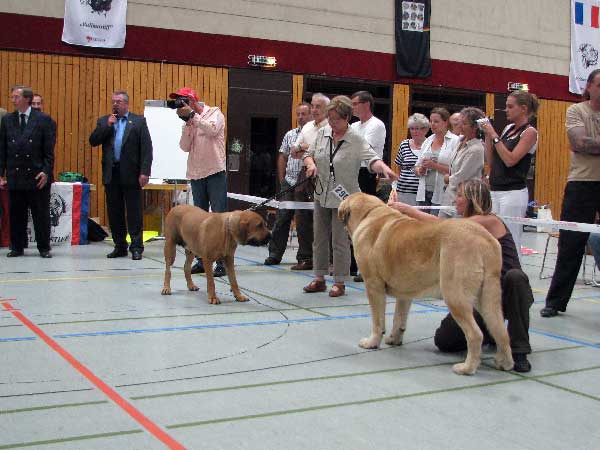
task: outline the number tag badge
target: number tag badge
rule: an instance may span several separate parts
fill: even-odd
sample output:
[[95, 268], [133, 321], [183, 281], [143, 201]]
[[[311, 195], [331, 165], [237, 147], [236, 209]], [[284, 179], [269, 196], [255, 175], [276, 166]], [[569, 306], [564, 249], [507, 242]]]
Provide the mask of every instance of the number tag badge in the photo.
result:
[[338, 184], [333, 190], [333, 194], [341, 201], [348, 197], [350, 195], [346, 190], [341, 184]]

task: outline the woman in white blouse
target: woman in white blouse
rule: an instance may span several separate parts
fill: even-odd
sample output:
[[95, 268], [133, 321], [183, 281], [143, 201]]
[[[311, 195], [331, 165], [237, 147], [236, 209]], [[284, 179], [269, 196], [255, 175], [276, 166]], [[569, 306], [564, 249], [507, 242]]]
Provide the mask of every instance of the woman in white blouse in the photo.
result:
[[[444, 176], [448, 174], [450, 158], [459, 141], [459, 137], [455, 135], [448, 130], [450, 113], [444, 108], [434, 108], [430, 114], [430, 124], [433, 134], [424, 141], [421, 147], [421, 152], [415, 166], [415, 172], [419, 179], [419, 183], [416, 200], [419, 206], [437, 206], [441, 204], [444, 185]], [[437, 215], [436, 211], [432, 209], [431, 213]]]

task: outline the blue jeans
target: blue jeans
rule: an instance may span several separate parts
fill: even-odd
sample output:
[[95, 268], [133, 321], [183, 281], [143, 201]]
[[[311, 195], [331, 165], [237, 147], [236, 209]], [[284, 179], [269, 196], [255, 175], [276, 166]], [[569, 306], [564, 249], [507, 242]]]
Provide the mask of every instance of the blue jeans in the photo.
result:
[[194, 205], [208, 212], [210, 207], [212, 212], [227, 212], [227, 183], [226, 172], [222, 171], [201, 179], [191, 180], [191, 185]]
[[592, 251], [595, 261], [596, 265], [600, 270], [600, 233], [590, 233], [589, 240], [588, 238], [588, 243]]

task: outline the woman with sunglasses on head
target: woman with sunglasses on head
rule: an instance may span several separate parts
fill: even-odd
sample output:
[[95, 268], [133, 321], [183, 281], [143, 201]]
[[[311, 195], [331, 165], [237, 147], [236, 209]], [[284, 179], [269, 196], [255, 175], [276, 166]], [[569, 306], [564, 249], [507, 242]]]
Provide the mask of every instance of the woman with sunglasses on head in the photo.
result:
[[415, 113], [409, 117], [407, 124], [411, 138], [403, 140], [400, 145], [394, 162], [400, 167], [400, 173], [396, 189], [398, 193], [398, 197], [400, 201], [411, 205], [416, 205], [416, 199], [419, 183], [419, 179], [415, 173], [415, 165], [421, 152], [421, 148], [430, 127], [427, 117], [419, 113]]
[[[506, 99], [506, 116], [509, 123], [499, 136], [492, 124], [488, 122], [482, 125], [482, 129], [485, 134], [485, 148], [486, 160], [490, 166], [490, 173], [489, 177], [493, 208], [494, 213], [504, 216], [515, 217], [525, 217], [529, 196], [526, 181], [532, 158], [537, 148], [538, 136], [537, 130], [529, 123], [536, 116], [539, 104], [537, 97], [526, 91], [513, 91]], [[521, 242], [522, 230], [522, 225], [516, 223], [508, 225], [519, 251]]]
[[[423, 206], [437, 206], [441, 204], [442, 197], [444, 186], [444, 177], [449, 171], [449, 164], [452, 153], [459, 141], [459, 137], [449, 131], [449, 123], [450, 113], [444, 108], [433, 108], [430, 114], [430, 126], [433, 134], [424, 141], [421, 147], [421, 153], [415, 165], [415, 174], [420, 177], [416, 200], [418, 205]], [[431, 213], [437, 215], [437, 211]]]
[[455, 217], [457, 213], [455, 206], [455, 201], [457, 189], [459, 184], [472, 179], [481, 179], [483, 175], [484, 163], [484, 149], [483, 144], [479, 138], [479, 127], [477, 121], [485, 117], [484, 113], [480, 109], [473, 107], [465, 107], [460, 112], [460, 119], [462, 124], [460, 140], [458, 145], [452, 154], [449, 165], [449, 173], [443, 177], [446, 184], [442, 198], [441, 205], [449, 208], [440, 210], [439, 216], [443, 218]]
[[[481, 180], [470, 180], [459, 184], [456, 195], [456, 207], [458, 214], [481, 225], [498, 240], [502, 251], [502, 259], [501, 280], [503, 313], [508, 322], [508, 332], [515, 366], [514, 370], [518, 372], [530, 372], [531, 366], [526, 355], [531, 352], [528, 333], [529, 323], [529, 309], [534, 300], [528, 278], [521, 268], [516, 247], [511, 234], [506, 224], [491, 212], [492, 206], [490, 191], [486, 183]], [[461, 329], [449, 313], [442, 321], [434, 336], [434, 343], [441, 351], [448, 352], [464, 351], [467, 347], [466, 340]], [[397, 202], [393, 192], [388, 205], [413, 219], [426, 221], [443, 220], [405, 204]], [[484, 343], [494, 343], [487, 330], [483, 320], [477, 311], [473, 311], [475, 318], [484, 335]]]

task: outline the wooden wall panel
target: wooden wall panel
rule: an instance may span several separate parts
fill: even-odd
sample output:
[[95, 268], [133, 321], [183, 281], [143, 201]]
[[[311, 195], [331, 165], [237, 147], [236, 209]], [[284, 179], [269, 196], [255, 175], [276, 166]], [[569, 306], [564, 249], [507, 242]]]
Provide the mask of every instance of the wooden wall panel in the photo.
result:
[[541, 203], [550, 203], [554, 220], [558, 219], [560, 215], [564, 189], [568, 173], [570, 160], [570, 150], [565, 127], [566, 110], [572, 104], [568, 102], [548, 100], [541, 100], [538, 112], [538, 122], [539, 142], [536, 156], [535, 179], [535, 199]]
[[489, 117], [493, 118], [495, 114], [495, 94], [491, 93], [487, 93], [486, 95], [485, 112], [486, 116]]
[[[111, 93], [115, 90], [126, 89], [130, 96], [130, 111], [142, 114], [145, 99], [166, 99], [169, 93], [180, 87], [187, 86], [194, 88], [207, 104], [220, 107], [226, 117], [228, 96], [228, 69], [113, 59], [53, 55], [11, 51], [0, 51], [0, 107], [13, 111], [8, 96], [10, 87], [17, 84], [29, 85], [44, 97], [45, 110], [57, 123], [57, 143], [55, 151], [55, 176], [61, 171], [74, 171], [83, 173], [97, 188], [91, 195], [90, 216], [100, 218], [101, 223], [107, 223], [102, 179], [100, 147], [92, 149], [88, 142], [89, 136], [95, 127], [98, 117], [111, 112]], [[148, 194], [145, 204], [156, 204], [160, 198], [160, 193]]]
[[303, 98], [304, 90], [303, 92], [304, 85], [303, 87], [304, 75], [293, 75], [292, 81], [293, 85], [292, 94], [293, 95], [291, 116], [292, 128], [296, 128], [298, 126], [296, 116], [296, 109], [297, 105], [303, 102]]
[[408, 131], [407, 124], [409, 113], [410, 92], [408, 85], [399, 84], [395, 84], [393, 89], [392, 118], [392, 140], [391, 155], [392, 169], [399, 173], [399, 168], [394, 162], [396, 154], [402, 140], [406, 139]]

